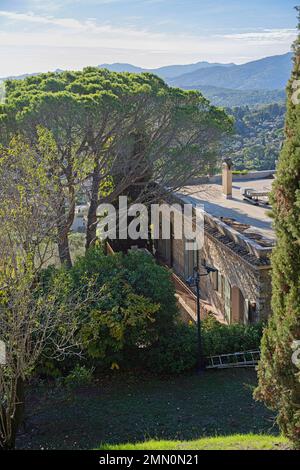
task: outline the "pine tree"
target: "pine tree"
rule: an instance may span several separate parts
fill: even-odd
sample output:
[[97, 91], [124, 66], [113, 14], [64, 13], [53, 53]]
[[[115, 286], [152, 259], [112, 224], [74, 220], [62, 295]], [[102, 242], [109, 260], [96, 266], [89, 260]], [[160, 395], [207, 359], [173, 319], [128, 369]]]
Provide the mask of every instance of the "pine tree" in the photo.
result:
[[255, 393], [256, 398], [263, 401], [271, 408], [276, 410], [279, 427], [285, 435], [294, 443], [295, 447], [300, 448], [300, 368], [292, 359], [294, 342], [300, 340], [300, 6], [297, 6], [299, 35], [294, 44], [294, 67], [287, 89], [288, 98], [285, 131], [285, 141], [280, 157], [276, 180], [273, 186], [272, 200], [273, 206], [274, 224], [277, 236], [277, 245], [272, 256], [272, 276], [273, 288], [272, 307], [273, 313], [268, 325], [265, 330], [262, 343], [262, 356], [258, 371], [259, 385]]

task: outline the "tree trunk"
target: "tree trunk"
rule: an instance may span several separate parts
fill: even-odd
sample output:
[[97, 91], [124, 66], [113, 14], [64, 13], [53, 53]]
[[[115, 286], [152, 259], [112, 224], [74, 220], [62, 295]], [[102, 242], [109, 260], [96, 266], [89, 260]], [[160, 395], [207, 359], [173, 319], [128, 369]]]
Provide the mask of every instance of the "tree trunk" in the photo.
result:
[[74, 221], [75, 215], [75, 202], [74, 191], [72, 187], [69, 191], [70, 193], [69, 202], [69, 206], [70, 207], [66, 208], [66, 204], [63, 196], [57, 210], [57, 237], [58, 251], [61, 264], [64, 264], [69, 270], [72, 266], [72, 261], [70, 252], [69, 239], [69, 232], [72, 225]]
[[86, 250], [87, 250], [92, 246], [95, 244], [97, 237], [97, 214], [98, 202], [96, 203], [92, 203], [92, 200], [89, 208], [87, 221], [86, 242]]
[[64, 233], [66, 232], [64, 230], [62, 233], [58, 235], [58, 251], [61, 264], [64, 264], [69, 270], [72, 266], [72, 263], [69, 244], [68, 233]]
[[0, 450], [13, 450], [15, 449], [17, 432], [19, 428], [19, 423], [17, 423], [16, 419], [12, 419], [11, 422], [11, 432], [9, 437], [3, 439], [0, 435]]
[[[14, 450], [15, 449], [15, 445], [16, 435], [14, 432], [13, 434], [9, 439], [5, 437], [0, 435], [0, 451], [10, 450]], [[3, 431], [1, 428], [0, 430], [2, 435]], [[6, 430], [4, 430], [4, 432], [5, 434]]]
[[95, 157], [95, 162], [92, 180], [92, 184], [91, 193], [90, 203], [87, 220], [86, 241], [86, 251], [95, 244], [97, 237], [97, 211], [99, 204], [99, 191], [101, 178], [99, 160]]
[[4, 430], [0, 425], [0, 450], [15, 450], [16, 439], [17, 433], [20, 426], [24, 421], [25, 407], [25, 387], [24, 380], [18, 377], [16, 387], [16, 396], [12, 398], [15, 402], [15, 409], [14, 416], [8, 416], [7, 410], [3, 406], [1, 414], [4, 418]]

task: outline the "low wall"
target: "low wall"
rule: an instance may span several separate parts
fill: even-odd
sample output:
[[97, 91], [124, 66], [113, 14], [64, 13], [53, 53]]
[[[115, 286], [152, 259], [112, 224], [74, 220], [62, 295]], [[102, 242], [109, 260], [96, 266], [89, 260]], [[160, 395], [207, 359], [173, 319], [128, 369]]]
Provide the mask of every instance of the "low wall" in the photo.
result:
[[[241, 181], [245, 181], [255, 179], [263, 179], [270, 178], [276, 174], [276, 170], [266, 170], [262, 171], [252, 171], [245, 174], [233, 174], [233, 182]], [[209, 184], [222, 184], [222, 175], [215, 175], [210, 177], [208, 176], [196, 178], [191, 178], [187, 185]]]

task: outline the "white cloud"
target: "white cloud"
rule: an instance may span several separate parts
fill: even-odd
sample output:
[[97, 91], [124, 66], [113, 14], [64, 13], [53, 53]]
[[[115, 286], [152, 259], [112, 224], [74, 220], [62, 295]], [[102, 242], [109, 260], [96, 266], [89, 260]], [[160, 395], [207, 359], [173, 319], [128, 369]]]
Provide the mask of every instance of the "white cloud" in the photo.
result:
[[[0, 16], [16, 23], [49, 26], [50, 30], [45, 29], [36, 31], [32, 30], [25, 32], [1, 31], [2, 44], [12, 45], [23, 44], [32, 45], [39, 44], [52, 46], [61, 45], [72, 47], [84, 46], [89, 47], [98, 47], [94, 39], [104, 40], [107, 47], [127, 47], [152, 49], [164, 51], [175, 48], [181, 50], [198, 50], [199, 46], [205, 42], [212, 43], [219, 43], [220, 41], [235, 42], [243, 41], [248, 42], [254, 41], [279, 43], [278, 42], [290, 44], [295, 38], [298, 32], [294, 29], [278, 29], [261, 31], [209, 36], [205, 37], [195, 35], [164, 33], [155, 33], [145, 30], [122, 27], [116, 27], [108, 23], [99, 25], [94, 18], [81, 21], [73, 18], [59, 18], [47, 15], [37, 15], [33, 13], [20, 13], [0, 10]], [[57, 31], [57, 35], [53, 35], [53, 26]], [[135, 43], [138, 38], [142, 43]]]
[[68, 29], [79, 30], [84, 30], [94, 25], [90, 21], [86, 21], [82, 22], [72, 18], [57, 18], [50, 16], [40, 16], [33, 13], [19, 13], [7, 11], [0, 11], [0, 16], [12, 21], [24, 23], [29, 23], [45, 25], [53, 25], [61, 27]]
[[[62, 31], [68, 34], [68, 32], [85, 32], [89, 34], [99, 34], [103, 33], [120, 34], [126, 34], [134, 36], [153, 37], [154, 35], [147, 31], [115, 27], [109, 24], [97, 25], [95, 19], [90, 19], [82, 21], [72, 18], [58, 18], [51, 16], [43, 16], [32, 13], [20, 13], [0, 10], [0, 16], [12, 21], [20, 23], [28, 23], [53, 26], [59, 27]], [[156, 37], [162, 37], [157, 32]], [[83, 43], [86, 38], [82, 38]], [[26, 33], [23, 33], [25, 38]]]
[[[132, 27], [118, 27], [108, 23], [99, 24], [94, 18], [81, 20], [73, 18], [64, 18], [50, 15], [36, 14], [29, 12], [23, 13], [0, 10], [0, 18], [4, 19], [4, 25], [0, 32], [1, 55], [0, 70], [0, 76], [19, 73], [48, 70], [58, 68], [80, 68], [86, 65], [96, 65], [102, 62], [124, 61], [147, 67], [152, 67], [176, 63], [185, 63], [203, 60], [241, 63], [270, 55], [279, 54], [287, 52], [296, 36], [296, 31], [292, 29], [275, 29], [220, 35], [210, 35], [206, 36], [194, 34], [158, 33]], [[22, 51], [24, 47], [31, 51], [31, 57], [26, 56], [26, 64]], [[12, 46], [15, 54], [10, 58]]]
[[[48, 12], [46, 13], [57, 11], [66, 7], [70, 5], [74, 6], [76, 4], [80, 4], [89, 6], [94, 5], [94, 6], [107, 5], [115, 3], [121, 3], [125, 0], [27, 0], [29, 7], [39, 11]], [[127, 0], [127, 2], [132, 3], [140, 3], [149, 4], [160, 3], [166, 0]]]
[[240, 40], [246, 41], [250, 43], [252, 41], [268, 42], [272, 41], [274, 43], [286, 41], [292, 41], [296, 39], [297, 35], [297, 29], [265, 29], [265, 30], [253, 32], [248, 32], [224, 35], [223, 37], [227, 39]]

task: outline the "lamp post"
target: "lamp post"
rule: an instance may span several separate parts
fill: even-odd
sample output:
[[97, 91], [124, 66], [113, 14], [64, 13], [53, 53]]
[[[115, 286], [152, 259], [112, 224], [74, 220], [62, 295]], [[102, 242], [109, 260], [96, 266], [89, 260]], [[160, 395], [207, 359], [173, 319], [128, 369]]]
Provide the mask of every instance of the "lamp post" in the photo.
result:
[[216, 272], [217, 270], [213, 268], [206, 265], [202, 265], [206, 272], [201, 274], [198, 266], [194, 268], [194, 272], [193, 276], [189, 277], [187, 280], [188, 285], [196, 288], [197, 304], [197, 335], [198, 343], [197, 366], [197, 372], [202, 373], [205, 369], [205, 364], [203, 352], [202, 338], [201, 327], [201, 316], [200, 293], [200, 278], [208, 275], [212, 272]]

